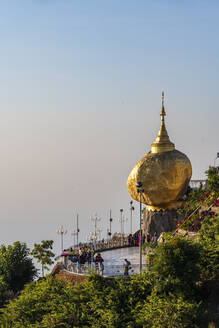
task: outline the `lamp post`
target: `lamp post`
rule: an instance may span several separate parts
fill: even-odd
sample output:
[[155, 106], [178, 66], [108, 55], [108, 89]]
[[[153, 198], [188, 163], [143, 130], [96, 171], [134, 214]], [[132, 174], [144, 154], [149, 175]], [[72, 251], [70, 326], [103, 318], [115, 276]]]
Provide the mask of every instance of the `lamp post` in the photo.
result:
[[122, 219], [123, 213], [123, 209], [120, 209], [120, 219], [119, 220], [121, 224], [121, 234], [120, 245], [122, 245]]
[[133, 202], [131, 199], [130, 204], [130, 234], [132, 234], [132, 213], [134, 209], [133, 205], [132, 207]]
[[95, 245], [96, 247], [97, 233], [97, 224], [101, 219], [101, 218], [97, 216], [97, 215], [96, 213], [94, 217], [91, 217], [91, 221], [95, 222], [94, 223], [94, 231], [95, 229], [94, 233], [94, 237]]
[[92, 244], [92, 247], [95, 251], [96, 247], [97, 235], [96, 237], [94, 232], [90, 232], [89, 237], [90, 240]]
[[72, 231], [71, 234], [73, 236], [74, 244], [74, 249], [75, 247], [75, 237], [77, 237], [77, 244], [76, 244], [78, 247], [78, 235], [80, 231], [79, 226], [78, 228], [79, 216], [77, 213], [76, 229], [77, 230]]
[[97, 236], [97, 241], [98, 239], [98, 235], [99, 237], [99, 242], [101, 239], [101, 234], [103, 230], [104, 229], [98, 228], [96, 232]]
[[140, 195], [140, 232], [139, 249], [139, 255], [140, 259], [139, 264], [139, 271], [141, 274], [142, 270], [142, 192], [144, 192], [143, 188], [142, 190], [142, 184], [143, 186], [142, 182], [138, 182], [136, 183], [137, 191]]
[[75, 231], [71, 232], [71, 234], [73, 237], [73, 245], [75, 249], [75, 236], [78, 236], [78, 232], [74, 230]]
[[216, 161], [219, 157], [219, 152], [217, 152], [217, 156], [214, 160], [214, 167], [216, 167]]
[[110, 217], [109, 221], [110, 223], [110, 227], [108, 231], [108, 237], [111, 238], [112, 238], [112, 224], [113, 218], [112, 220], [111, 213], [112, 212], [110, 209]]
[[86, 240], [89, 241], [89, 247], [91, 253], [93, 246], [93, 236], [91, 231], [86, 237]]
[[123, 209], [120, 209], [120, 217], [119, 221], [121, 224], [121, 245], [124, 244], [124, 222], [128, 221], [127, 220], [127, 218], [124, 218], [123, 213]]
[[79, 226], [79, 214], [77, 214], [77, 247], [79, 243], [78, 242], [78, 236], [80, 231]]
[[61, 252], [63, 252], [63, 236], [67, 234], [67, 230], [64, 230], [63, 226], [61, 226], [60, 229], [57, 230], [57, 235], [58, 233], [61, 237]]

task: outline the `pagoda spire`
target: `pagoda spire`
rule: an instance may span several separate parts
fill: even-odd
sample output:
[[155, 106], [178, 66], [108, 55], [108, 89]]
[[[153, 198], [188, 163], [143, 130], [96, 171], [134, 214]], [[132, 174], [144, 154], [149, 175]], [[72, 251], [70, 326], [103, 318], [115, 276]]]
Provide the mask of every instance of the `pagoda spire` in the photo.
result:
[[161, 95], [162, 101], [161, 110], [160, 114], [161, 118], [161, 124], [159, 132], [157, 137], [155, 141], [151, 146], [151, 152], [154, 153], [159, 153], [163, 152], [170, 151], [174, 150], [175, 148], [174, 144], [170, 141], [165, 125], [165, 121], [164, 117], [166, 116], [164, 105], [164, 92], [162, 92], [162, 97]]

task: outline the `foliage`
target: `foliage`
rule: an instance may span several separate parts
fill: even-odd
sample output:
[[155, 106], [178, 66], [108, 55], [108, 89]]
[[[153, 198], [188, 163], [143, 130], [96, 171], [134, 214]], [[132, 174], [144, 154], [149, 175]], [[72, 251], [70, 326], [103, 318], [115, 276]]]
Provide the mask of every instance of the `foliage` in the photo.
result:
[[150, 257], [150, 269], [153, 274], [155, 281], [155, 288], [157, 291], [157, 293], [162, 293], [166, 294], [173, 293], [183, 293], [186, 295], [191, 295], [196, 289], [196, 283], [200, 278], [200, 269], [199, 265], [200, 255], [200, 246], [186, 238], [175, 236], [174, 238], [166, 242], [161, 244], [154, 252]]
[[8, 297], [7, 296], [8, 286], [6, 282], [5, 283], [4, 278], [2, 274], [0, 277], [0, 306], [2, 306]]
[[4, 315], [0, 314], [0, 328], [12, 328], [12, 326], [9, 322], [8, 317], [8, 315]]
[[205, 198], [206, 192], [207, 191], [200, 189], [196, 189], [190, 192], [186, 201], [186, 206], [178, 211], [179, 214], [189, 216], [200, 204], [201, 201], [202, 203]]
[[[184, 293], [186, 284], [183, 280], [184, 278], [192, 289], [196, 280], [199, 279], [199, 274], [194, 257], [197, 253], [197, 249], [191, 245], [189, 241], [175, 238], [168, 242], [169, 246], [164, 248], [165, 243], [154, 251], [151, 268], [151, 271], [138, 275], [124, 279], [125, 278], [107, 279], [93, 274], [83, 283], [73, 286], [64, 281], [60, 281], [49, 276], [45, 279], [33, 283], [26, 286], [20, 296], [9, 304], [3, 312], [10, 313], [9, 321], [14, 328], [45, 327], [58, 328], [64, 327], [68, 328], [73, 327], [88, 327], [99, 328], [104, 327], [108, 328], [113, 327], [118, 328], [133, 327], [157, 327], [166, 327], [161, 326], [156, 318], [158, 311], [156, 304], [160, 305], [160, 316], [167, 327], [176, 327], [176, 323], [181, 327], [189, 327], [182, 323], [186, 324], [198, 316], [199, 304], [194, 297], [189, 297], [190, 293]], [[168, 283], [168, 289], [162, 288], [158, 288], [163, 281], [166, 288]], [[162, 268], [162, 260], [166, 261], [166, 269]], [[191, 311], [190, 319], [186, 312]], [[180, 264], [180, 267], [176, 261], [177, 256]], [[189, 267], [188, 261], [193, 266]], [[150, 325], [154, 320], [154, 326]], [[175, 316], [170, 316], [173, 312]]]
[[190, 230], [194, 231], [198, 231], [200, 228], [204, 217], [200, 217], [199, 210], [198, 210], [201, 206], [205, 206], [208, 208], [210, 208], [215, 200], [217, 200], [219, 196], [219, 177], [217, 169], [211, 166], [205, 173], [206, 173], [208, 180], [208, 187], [209, 191], [200, 188], [196, 189], [189, 193], [185, 205], [183, 209], [178, 210], [178, 215], [179, 217], [183, 215], [183, 219], [177, 223], [177, 228], [179, 227], [182, 229]]
[[184, 300], [182, 297], [177, 297], [171, 293], [168, 297], [162, 297], [152, 294], [147, 299], [142, 306], [138, 310], [136, 321], [137, 325], [134, 327], [155, 328], [196, 328], [194, 327], [200, 328], [200, 319], [204, 319], [202, 312], [202, 307], [201, 303], [197, 303], [193, 301]]
[[41, 241], [41, 244], [34, 244], [34, 249], [32, 250], [30, 254], [35, 258], [37, 259], [37, 262], [41, 264], [42, 268], [42, 275], [44, 278], [44, 270], [49, 270], [49, 269], [48, 265], [52, 265], [53, 263], [52, 258], [56, 255], [50, 250], [52, 250], [53, 244], [53, 240], [45, 240]]
[[[132, 313], [132, 311], [138, 303], [142, 303], [151, 292], [151, 282], [150, 275], [144, 274], [145, 275], [124, 279], [120, 278], [112, 279], [106, 279], [96, 276], [91, 277], [87, 283], [87, 287], [86, 289], [89, 296], [89, 300], [83, 308], [82, 312], [87, 315], [86, 316], [90, 327], [98, 328], [103, 327], [119, 327], [117, 328], [127, 327], [132, 324], [134, 325], [135, 319]], [[83, 322], [84, 325], [87, 322]]]
[[48, 328], [69, 328], [73, 327], [114, 328], [128, 328], [154, 327], [158, 328], [185, 327], [201, 327], [196, 324], [200, 316], [201, 304], [193, 299], [187, 299], [180, 295], [176, 295], [171, 293], [167, 295], [162, 294], [158, 295], [153, 289], [151, 273], [146, 273], [129, 279], [105, 279], [99, 276], [93, 275], [84, 283], [73, 286], [63, 280], [58, 280], [49, 276], [45, 279], [27, 285], [18, 298], [10, 302], [4, 310], [5, 314], [10, 313], [8, 320], [9, 327], [18, 328]]
[[73, 286], [66, 282], [55, 279], [49, 276], [45, 279], [27, 285], [18, 298], [10, 302], [3, 313], [10, 313], [9, 322], [15, 328], [39, 327], [41, 328], [45, 327], [58, 328], [64, 327], [68, 328], [73, 327], [127, 327], [132, 322], [134, 326], [135, 319], [132, 313], [137, 304], [141, 304], [151, 292], [151, 284], [150, 275], [145, 274], [141, 276], [137, 276], [130, 279], [105, 279], [99, 276], [93, 274], [87, 281], [79, 285]]
[[192, 228], [195, 221], [195, 220], [199, 218], [199, 213], [197, 209], [202, 205], [205, 200], [206, 196], [206, 191], [201, 189], [196, 189], [191, 192], [188, 196], [187, 200], [183, 209], [179, 209], [178, 211], [178, 215], [179, 217], [183, 217], [183, 219], [177, 223], [177, 228], [186, 229], [186, 230]]
[[199, 242], [202, 247], [201, 259], [200, 263], [201, 265], [202, 279], [207, 280], [217, 279], [219, 276], [219, 216], [211, 218], [212, 217], [206, 217], [203, 221], [201, 228], [199, 232]]
[[145, 242], [142, 246], [143, 255], [144, 254], [146, 254], [157, 247], [157, 242], [153, 241], [149, 241], [151, 242]]
[[77, 305], [80, 301], [82, 297], [82, 292], [78, 296], [77, 288], [74, 288], [69, 284], [63, 281], [57, 280], [49, 276], [47, 279], [40, 280], [31, 284], [27, 285], [18, 298], [10, 302], [6, 309], [5, 308], [4, 313], [10, 313], [9, 323], [13, 324], [13, 328], [39, 327], [41, 328], [46, 327], [56, 328], [77, 326], [78, 318], [80, 314]]
[[11, 245], [6, 248], [3, 244], [0, 248], [0, 288], [6, 288], [14, 293], [14, 294], [23, 289], [24, 285], [32, 281], [37, 275], [37, 271], [33, 264], [32, 260], [29, 256], [29, 250], [25, 243], [21, 243], [18, 241]]
[[218, 193], [219, 193], [219, 175], [217, 169], [215, 167], [211, 167], [204, 173], [207, 175], [208, 183], [208, 187], [209, 189]]

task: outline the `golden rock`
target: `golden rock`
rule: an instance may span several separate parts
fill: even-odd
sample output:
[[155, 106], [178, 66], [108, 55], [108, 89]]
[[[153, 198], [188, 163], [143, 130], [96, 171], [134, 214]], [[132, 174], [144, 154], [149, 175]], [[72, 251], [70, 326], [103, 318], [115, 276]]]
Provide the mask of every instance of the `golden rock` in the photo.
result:
[[178, 207], [180, 198], [185, 194], [192, 174], [192, 169], [190, 161], [186, 155], [175, 149], [174, 144], [169, 139], [165, 125], [164, 118], [165, 114], [164, 105], [164, 94], [162, 93], [161, 125], [158, 135], [155, 141], [151, 146], [151, 151], [144, 156], [135, 166], [128, 177], [127, 184], [128, 190], [132, 198], [140, 202], [140, 195], [137, 190], [136, 185], [137, 182], [141, 182], [143, 191], [142, 194], [142, 202], [146, 204], [147, 208], [151, 208], [153, 210], [158, 209], [169, 209]]

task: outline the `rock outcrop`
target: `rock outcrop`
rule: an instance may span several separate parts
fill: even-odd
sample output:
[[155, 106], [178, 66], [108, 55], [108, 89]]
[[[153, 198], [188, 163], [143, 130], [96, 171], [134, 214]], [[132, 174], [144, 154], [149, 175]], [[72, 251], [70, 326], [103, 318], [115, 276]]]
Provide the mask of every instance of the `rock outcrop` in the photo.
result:
[[177, 210], [153, 211], [145, 209], [143, 216], [143, 232], [146, 236], [148, 232], [151, 237], [154, 236], [155, 231], [159, 236], [162, 232], [168, 232], [172, 231], [176, 228], [176, 224], [178, 220]]

